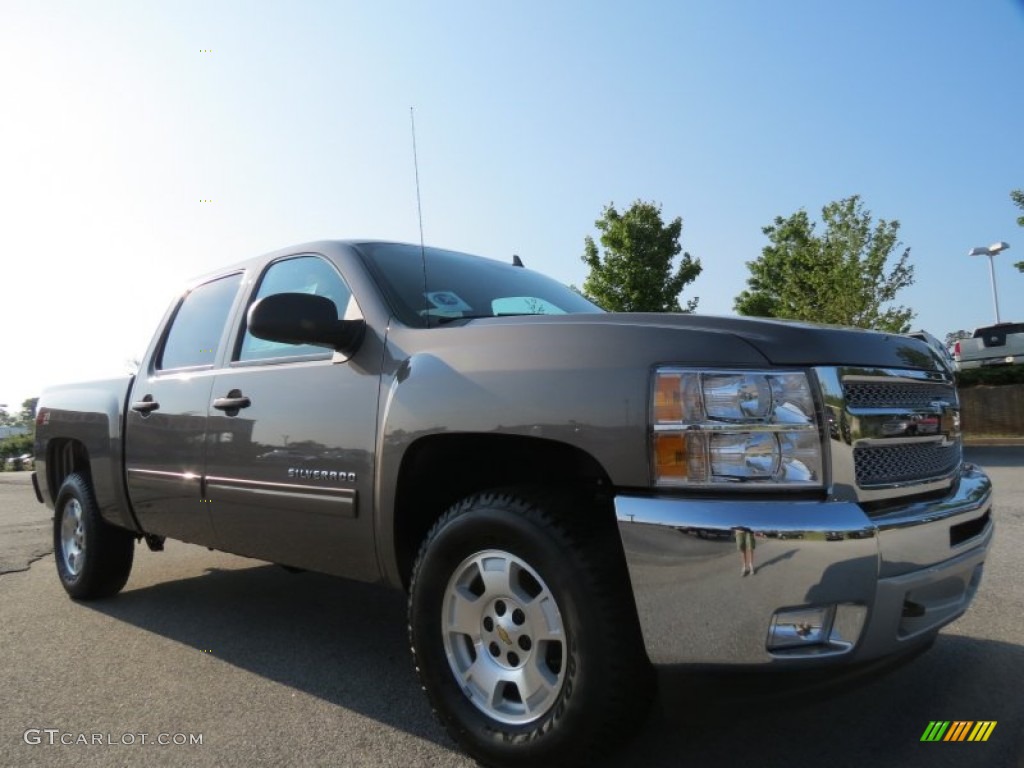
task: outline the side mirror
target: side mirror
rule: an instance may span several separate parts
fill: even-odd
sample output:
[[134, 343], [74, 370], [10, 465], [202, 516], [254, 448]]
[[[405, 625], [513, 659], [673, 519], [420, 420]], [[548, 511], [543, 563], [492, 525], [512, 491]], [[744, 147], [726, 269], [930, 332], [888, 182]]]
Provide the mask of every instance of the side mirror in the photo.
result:
[[350, 356], [357, 350], [365, 330], [365, 320], [339, 320], [337, 308], [333, 301], [325, 297], [306, 293], [281, 293], [260, 298], [248, 309], [247, 322], [249, 331], [258, 338], [292, 344], [308, 344], [326, 347]]

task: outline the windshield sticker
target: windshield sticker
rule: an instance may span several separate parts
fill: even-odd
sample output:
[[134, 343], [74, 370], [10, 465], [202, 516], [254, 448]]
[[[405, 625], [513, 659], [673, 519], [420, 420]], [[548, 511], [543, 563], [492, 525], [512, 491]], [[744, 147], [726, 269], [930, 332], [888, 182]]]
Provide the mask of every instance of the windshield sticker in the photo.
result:
[[455, 294], [449, 291], [437, 291], [424, 294], [429, 301], [436, 309], [454, 312], [469, 312], [472, 308], [459, 297]]

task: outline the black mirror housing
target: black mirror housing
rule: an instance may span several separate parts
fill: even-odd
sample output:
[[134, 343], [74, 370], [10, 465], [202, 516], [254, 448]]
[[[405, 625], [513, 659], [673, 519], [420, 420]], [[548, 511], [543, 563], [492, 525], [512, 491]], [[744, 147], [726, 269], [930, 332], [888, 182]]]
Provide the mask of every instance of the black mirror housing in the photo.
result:
[[365, 320], [339, 320], [337, 308], [333, 301], [325, 297], [307, 293], [280, 293], [257, 300], [248, 310], [247, 321], [249, 331], [258, 338], [292, 344], [308, 344], [326, 347], [350, 355], [358, 348], [365, 330]]

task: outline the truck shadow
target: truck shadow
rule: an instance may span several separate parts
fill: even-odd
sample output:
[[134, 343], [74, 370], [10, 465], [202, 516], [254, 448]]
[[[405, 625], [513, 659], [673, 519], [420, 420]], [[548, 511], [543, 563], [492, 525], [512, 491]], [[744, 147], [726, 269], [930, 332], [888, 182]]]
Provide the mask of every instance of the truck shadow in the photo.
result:
[[[652, 712], [636, 737], [608, 757], [606, 766], [750, 765], [787, 767], [809, 764], [896, 766], [937, 765], [954, 758], [956, 766], [1024, 766], [1024, 700], [1019, 691], [1024, 676], [1024, 646], [944, 634], [927, 653], [853, 671], [789, 672], [755, 669], [731, 670], [694, 666], [659, 668], [659, 691]], [[127, 590], [113, 600], [82, 604], [110, 617], [195, 648], [213, 648], [218, 659], [452, 750], [457, 749], [433, 718], [413, 671], [406, 632], [404, 595], [389, 589], [308, 573], [291, 574], [271, 564], [239, 569], [207, 568], [204, 575]], [[929, 720], [997, 720], [992, 737], [986, 744], [939, 745], [919, 742]]]
[[204, 575], [132, 589], [131, 585], [114, 599], [81, 604], [113, 618], [198, 649], [211, 649], [218, 659], [438, 744], [454, 746], [434, 720], [414, 673], [406, 632], [405, 595], [394, 590], [311, 573], [290, 573], [277, 566], [267, 564], [241, 569], [206, 568]]

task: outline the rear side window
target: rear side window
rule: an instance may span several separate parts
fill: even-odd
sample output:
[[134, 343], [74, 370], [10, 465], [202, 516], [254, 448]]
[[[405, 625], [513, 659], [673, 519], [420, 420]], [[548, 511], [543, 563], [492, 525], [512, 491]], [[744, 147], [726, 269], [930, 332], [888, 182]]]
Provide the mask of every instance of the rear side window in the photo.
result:
[[158, 366], [162, 370], [213, 365], [220, 339], [243, 275], [239, 273], [211, 281], [195, 288], [184, 298], [175, 315], [165, 341]]

